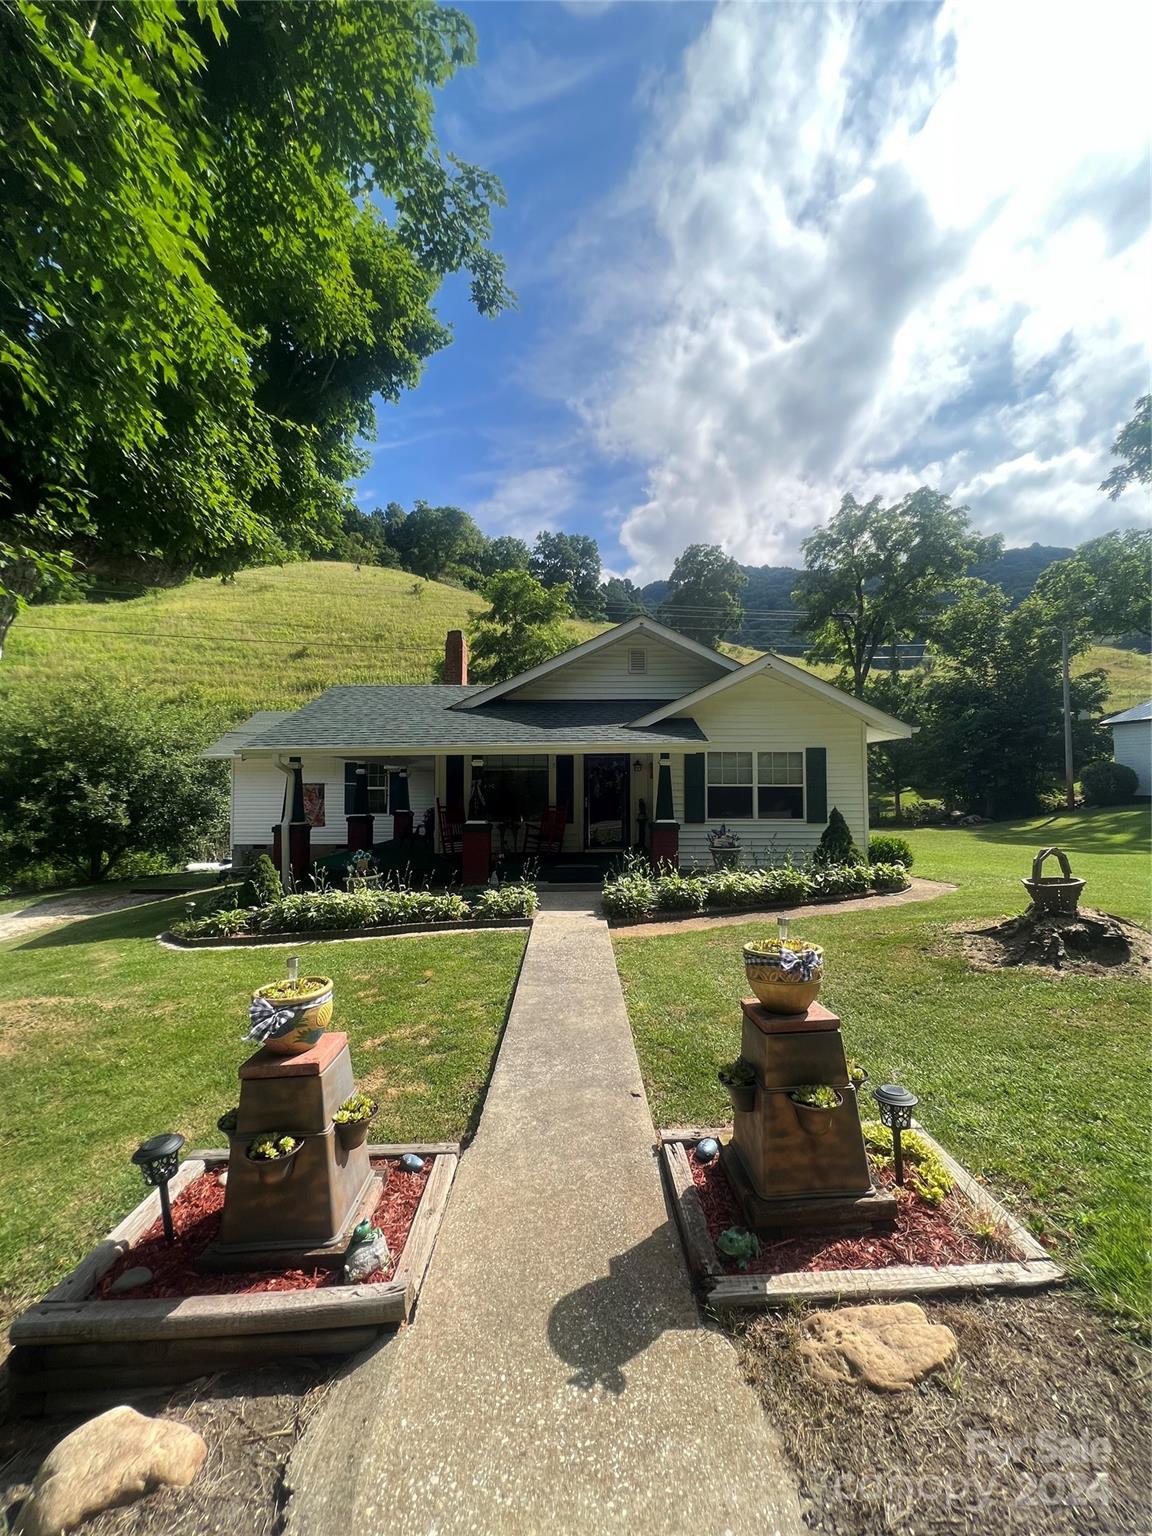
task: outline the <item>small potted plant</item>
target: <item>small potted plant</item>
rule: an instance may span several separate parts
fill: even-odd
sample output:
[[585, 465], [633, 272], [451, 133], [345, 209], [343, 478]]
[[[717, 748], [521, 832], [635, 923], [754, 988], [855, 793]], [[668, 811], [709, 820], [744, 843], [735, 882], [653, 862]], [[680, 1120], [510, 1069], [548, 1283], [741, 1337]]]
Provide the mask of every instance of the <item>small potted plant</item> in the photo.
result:
[[216, 1122], [218, 1131], [229, 1136], [233, 1135], [236, 1131], [238, 1116], [238, 1106], [234, 1106], [223, 1113]]
[[731, 868], [739, 866], [741, 855], [740, 839], [735, 831], [722, 824], [719, 828], [712, 829], [706, 835], [714, 866], [718, 868]]
[[283, 1182], [289, 1177], [296, 1158], [303, 1145], [302, 1139], [281, 1131], [270, 1131], [255, 1138], [246, 1148], [246, 1158], [257, 1168], [260, 1181], [266, 1184], [275, 1184]]
[[741, 1057], [719, 1069], [718, 1075], [719, 1082], [726, 1088], [735, 1111], [751, 1112], [755, 1109], [756, 1097], [756, 1073], [754, 1065], [745, 1058]]
[[847, 1060], [847, 1071], [850, 1084], [858, 1093], [869, 1080], [869, 1071], [854, 1058], [850, 1057]]
[[760, 1003], [769, 1012], [785, 1014], [803, 1014], [820, 994], [823, 974], [823, 949], [800, 939], [775, 938], [749, 942], [743, 949], [747, 979]]
[[332, 1019], [333, 1009], [333, 983], [331, 978], [322, 976], [300, 977], [291, 975], [286, 979], [263, 986], [254, 993], [249, 1010], [251, 1026], [248, 1038], [259, 1041], [268, 1053], [279, 1055], [300, 1054], [312, 1048], [322, 1037]]
[[356, 1092], [347, 1098], [333, 1116], [333, 1120], [338, 1140], [345, 1150], [351, 1150], [362, 1145], [367, 1138], [370, 1123], [378, 1112], [378, 1102], [363, 1092]]
[[801, 1126], [807, 1133], [817, 1135], [825, 1133], [830, 1127], [833, 1112], [843, 1103], [843, 1098], [839, 1091], [830, 1085], [820, 1084], [809, 1084], [793, 1088], [788, 1095]]

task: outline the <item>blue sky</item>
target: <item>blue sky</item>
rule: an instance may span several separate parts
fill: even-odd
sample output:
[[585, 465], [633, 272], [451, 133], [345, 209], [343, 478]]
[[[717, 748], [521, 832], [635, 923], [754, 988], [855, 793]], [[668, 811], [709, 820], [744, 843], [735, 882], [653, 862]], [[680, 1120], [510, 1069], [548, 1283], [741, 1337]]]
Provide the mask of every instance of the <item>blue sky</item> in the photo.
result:
[[383, 406], [360, 503], [452, 502], [468, 508], [487, 531], [531, 537], [544, 526], [594, 534], [608, 568], [644, 580], [663, 575], [688, 541], [710, 540], [750, 563], [797, 561], [800, 541], [848, 492], [893, 498], [923, 482], [943, 488], [1010, 543], [1070, 543], [1148, 518], [1147, 496], [1132, 490], [1115, 506], [1097, 494], [1115, 432], [1149, 384], [1147, 293], [1152, 289], [1146, 100], [1147, 10], [1128, 4], [1077, 5], [1015, 6], [658, 3], [489, 3], [465, 5], [477, 28], [481, 61], [441, 93], [437, 129], [443, 147], [498, 172], [509, 196], [495, 229], [520, 305], [494, 321], [474, 315], [462, 282], [446, 284], [437, 307], [456, 335], [400, 406]]

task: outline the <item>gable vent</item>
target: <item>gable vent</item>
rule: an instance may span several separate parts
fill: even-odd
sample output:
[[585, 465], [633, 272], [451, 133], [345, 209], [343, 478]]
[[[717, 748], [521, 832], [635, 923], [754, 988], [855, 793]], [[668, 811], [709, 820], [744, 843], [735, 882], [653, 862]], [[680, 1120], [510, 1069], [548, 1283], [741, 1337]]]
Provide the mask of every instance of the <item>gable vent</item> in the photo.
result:
[[628, 649], [628, 674], [647, 674], [647, 652], [642, 646]]

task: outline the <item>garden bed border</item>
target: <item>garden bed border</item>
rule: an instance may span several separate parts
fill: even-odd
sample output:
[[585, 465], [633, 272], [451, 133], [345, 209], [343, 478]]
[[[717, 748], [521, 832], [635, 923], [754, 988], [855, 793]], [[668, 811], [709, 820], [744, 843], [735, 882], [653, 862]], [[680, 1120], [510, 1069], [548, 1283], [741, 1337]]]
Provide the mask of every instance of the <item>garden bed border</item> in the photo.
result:
[[[67, 1276], [15, 1319], [10, 1330], [9, 1382], [14, 1405], [25, 1415], [100, 1409], [144, 1392], [217, 1372], [288, 1356], [349, 1355], [371, 1345], [384, 1329], [406, 1322], [415, 1307], [442, 1220], [459, 1159], [460, 1143], [369, 1144], [369, 1157], [398, 1157], [409, 1151], [433, 1161], [393, 1278], [387, 1282], [332, 1286], [302, 1291], [165, 1298], [90, 1300], [96, 1282], [140, 1239], [160, 1215], [159, 1193], [153, 1189]], [[168, 1187], [173, 1199], [205, 1172], [229, 1160], [227, 1149], [191, 1151]]]
[[418, 923], [330, 930], [316, 929], [294, 932], [184, 938], [168, 930], [158, 935], [158, 942], [173, 949], [205, 949], [247, 947], [270, 947], [358, 939], [372, 939], [406, 935], [463, 932], [488, 929], [526, 929], [531, 927], [532, 917], [514, 918], [484, 918], [428, 923]]
[[1023, 1291], [1050, 1286], [1064, 1280], [1064, 1272], [1038, 1240], [915, 1121], [913, 1126], [952, 1175], [957, 1188], [981, 1214], [1005, 1228], [1011, 1242], [1023, 1256], [1020, 1260], [944, 1266], [902, 1265], [873, 1270], [793, 1271], [774, 1275], [726, 1274], [717, 1256], [688, 1159], [687, 1146], [709, 1136], [719, 1140], [727, 1134], [728, 1127], [678, 1127], [659, 1131], [660, 1158], [668, 1183], [674, 1213], [692, 1281], [701, 1298], [714, 1307], [778, 1307], [793, 1303], [823, 1304], [857, 1300], [903, 1299], [911, 1296], [1000, 1290]]

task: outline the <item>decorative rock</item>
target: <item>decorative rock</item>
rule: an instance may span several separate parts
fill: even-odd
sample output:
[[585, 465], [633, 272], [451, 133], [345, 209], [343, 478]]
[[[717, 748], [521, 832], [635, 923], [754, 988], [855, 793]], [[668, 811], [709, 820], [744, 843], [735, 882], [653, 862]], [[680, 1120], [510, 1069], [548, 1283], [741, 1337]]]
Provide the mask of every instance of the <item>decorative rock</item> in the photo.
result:
[[228, 1173], [227, 1170], [219, 1174], [217, 1180], [219, 1187], [224, 1188], [227, 1186], [228, 1178]]
[[130, 1503], [161, 1486], [185, 1487], [196, 1475], [206, 1455], [206, 1446], [199, 1434], [183, 1424], [145, 1417], [125, 1405], [99, 1415], [62, 1439], [42, 1463], [16, 1526], [17, 1536], [57, 1536], [103, 1510]]
[[931, 1322], [920, 1305], [911, 1303], [873, 1304], [815, 1312], [809, 1317], [799, 1350], [817, 1376], [831, 1383], [857, 1382], [882, 1391], [904, 1391], [957, 1356], [957, 1341], [951, 1328]]
[[152, 1279], [152, 1271], [146, 1267], [140, 1266], [127, 1269], [111, 1283], [108, 1289], [108, 1295], [118, 1295], [138, 1289]]
[[695, 1153], [696, 1161], [700, 1164], [705, 1165], [715, 1160], [720, 1150], [719, 1143], [713, 1138], [705, 1138], [696, 1144]]
[[424, 1159], [415, 1153], [404, 1153], [399, 1160], [399, 1165], [402, 1170], [409, 1173], [421, 1171], [424, 1166]]

